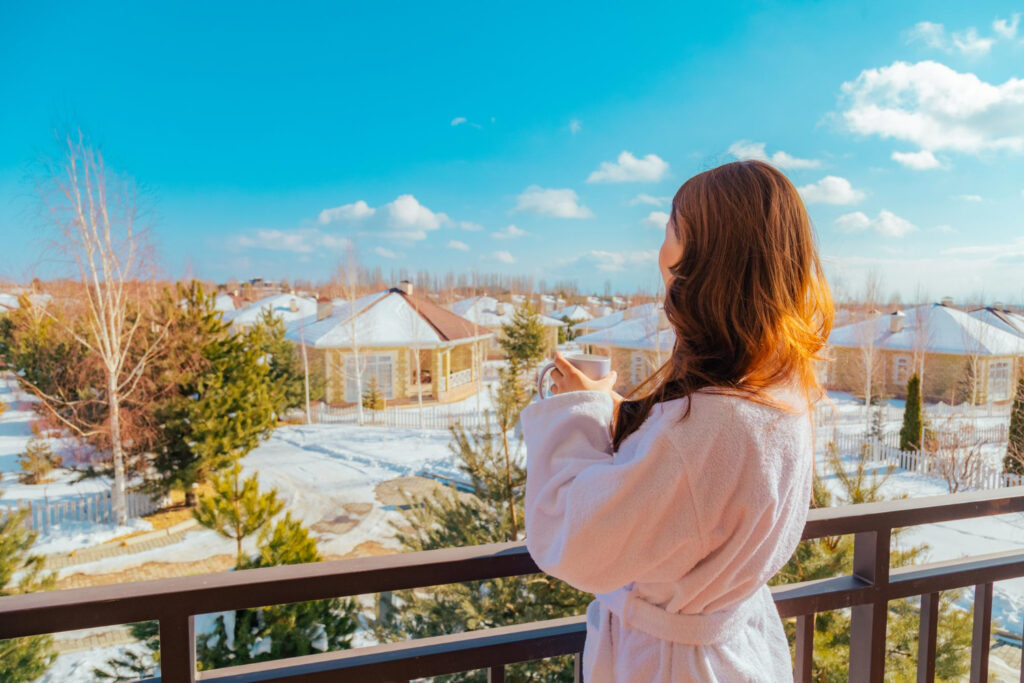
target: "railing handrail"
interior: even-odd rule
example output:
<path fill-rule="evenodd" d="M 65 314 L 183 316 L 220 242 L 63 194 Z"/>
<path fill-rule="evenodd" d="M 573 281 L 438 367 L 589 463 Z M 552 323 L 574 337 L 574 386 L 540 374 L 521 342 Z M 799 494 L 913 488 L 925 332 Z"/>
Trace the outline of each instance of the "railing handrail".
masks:
<path fill-rule="evenodd" d="M 161 622 L 161 666 L 166 681 L 195 680 L 194 615 L 231 610 L 540 573 L 524 542 L 508 542 L 374 557 L 340 560 L 0 597 L 0 639 L 156 619 Z M 808 622 L 815 612 L 852 606 L 851 643 L 858 651 L 851 656 L 851 679 L 876 680 L 876 662 L 881 661 L 884 649 L 884 607 L 888 600 L 923 594 L 922 614 L 935 612 L 938 591 L 972 585 L 990 613 L 992 582 L 1024 575 L 1024 550 L 889 569 L 889 545 L 892 529 L 930 523 L 1024 511 L 1024 486 L 811 510 L 802 538 L 855 534 L 854 574 L 772 588 L 780 616 L 798 616 L 798 680 L 809 671 Z M 491 663 L 508 663 L 540 649 L 534 636 L 548 626 L 543 622 L 514 628 Z M 218 673 L 204 672 L 199 679 L 256 680 L 300 676 L 287 660 L 261 663 L 251 676 L 236 668 Z M 348 653 L 317 656 L 323 671 L 344 669 L 365 674 L 384 665 L 377 661 Z M 455 657 L 444 665 L 475 663 L 479 657 L 448 635 L 439 649 Z M 408 671 L 419 658 L 416 642 L 405 647 L 397 645 L 381 648 L 406 663 L 396 670 Z M 974 650 L 987 657 L 990 614 L 975 627 Z M 585 631 L 583 622 L 567 622 L 562 654 L 569 643 L 580 644 Z"/>
<path fill-rule="evenodd" d="M 0 639 L 151 619 L 160 611 L 156 608 L 172 594 L 180 611 L 196 614 L 422 587 L 540 573 L 524 542 L 518 541 L 264 568 L 17 595 L 0 598 Z M 1024 511 L 1024 486 L 1002 489 L 893 500 L 810 510 L 802 538 L 806 539 L 892 529 L 930 523 Z"/>

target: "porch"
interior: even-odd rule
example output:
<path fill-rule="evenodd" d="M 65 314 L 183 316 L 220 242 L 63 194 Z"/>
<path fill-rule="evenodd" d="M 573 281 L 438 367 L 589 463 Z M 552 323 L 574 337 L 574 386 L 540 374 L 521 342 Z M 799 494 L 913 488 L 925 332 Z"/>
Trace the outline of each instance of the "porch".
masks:
<path fill-rule="evenodd" d="M 584 615 L 200 672 L 196 672 L 194 616 L 212 612 L 531 574 L 539 571 L 522 541 L 388 556 L 238 571 L 227 573 L 5 597 L 0 600 L 0 639 L 149 620 L 160 622 L 162 680 L 174 683 L 196 681 L 295 681 L 376 680 L 405 681 L 420 677 L 486 668 L 490 682 L 504 680 L 504 665 L 560 655 L 576 655 L 576 678 L 581 681 L 579 656 L 585 639 Z M 850 681 L 884 681 L 888 601 L 921 595 L 917 680 L 934 681 L 939 592 L 966 586 L 975 589 L 970 681 L 984 681 L 988 679 L 993 582 L 1024 576 L 1024 546 L 1010 551 L 941 562 L 890 569 L 889 554 L 893 528 L 1024 511 L 1024 487 L 810 510 L 803 539 L 854 534 L 853 574 L 772 588 L 772 593 L 781 618 L 796 620 L 796 681 L 810 681 L 815 613 L 851 607 L 850 646 Z"/>

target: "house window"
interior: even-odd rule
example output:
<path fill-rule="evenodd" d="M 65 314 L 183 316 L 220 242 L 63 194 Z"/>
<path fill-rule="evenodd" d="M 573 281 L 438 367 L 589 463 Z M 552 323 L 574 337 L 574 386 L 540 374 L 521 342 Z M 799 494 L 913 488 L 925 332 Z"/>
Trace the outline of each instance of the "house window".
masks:
<path fill-rule="evenodd" d="M 632 362 L 631 367 L 632 383 L 636 385 L 643 381 L 646 377 L 646 360 L 643 353 L 639 352 L 634 352 L 632 355 Z"/>
<path fill-rule="evenodd" d="M 376 378 L 377 384 L 384 398 L 389 399 L 393 398 L 392 366 L 393 360 L 391 354 L 360 354 L 359 363 L 361 370 L 360 378 L 361 388 L 365 391 L 372 378 Z M 356 359 L 354 355 L 347 355 L 345 361 L 345 401 L 350 402 L 356 402 L 360 399 L 356 381 Z"/>
<path fill-rule="evenodd" d="M 1011 361 L 1007 360 L 993 361 L 989 363 L 989 370 L 988 393 L 989 400 L 1006 400 L 1010 398 L 1011 372 Z"/>
<path fill-rule="evenodd" d="M 895 357 L 893 371 L 893 382 L 900 385 L 905 385 L 909 379 L 910 358 L 904 356 Z"/>

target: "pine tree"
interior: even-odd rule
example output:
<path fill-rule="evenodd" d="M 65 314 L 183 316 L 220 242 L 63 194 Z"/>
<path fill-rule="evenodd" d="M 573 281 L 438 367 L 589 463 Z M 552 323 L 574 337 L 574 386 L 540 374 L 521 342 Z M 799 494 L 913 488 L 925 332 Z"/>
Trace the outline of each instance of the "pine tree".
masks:
<path fill-rule="evenodd" d="M 509 435 L 519 421 L 519 416 L 530 400 L 532 391 L 526 390 L 520 377 L 512 368 L 504 367 L 500 371 L 499 383 L 496 391 L 492 391 L 492 402 L 494 406 L 497 426 L 500 433 L 506 479 L 505 484 L 505 496 L 510 516 L 512 540 L 518 539 L 519 518 L 514 503 L 514 488 L 512 480 L 513 459 Z M 476 449 L 469 448 L 465 438 L 465 433 L 460 434 L 455 432 L 456 442 L 464 462 L 469 463 L 476 453 L 488 450 L 493 442 L 490 434 L 485 434 Z"/>
<path fill-rule="evenodd" d="M 509 366 L 519 373 L 540 361 L 544 356 L 544 344 L 545 329 L 539 316 L 531 305 L 528 303 L 516 309 L 510 322 L 502 326 L 502 334 L 498 341 L 507 356 Z"/>
<path fill-rule="evenodd" d="M 1024 475 L 1024 377 L 1018 381 L 1015 398 L 1012 407 L 1009 429 L 1009 442 L 1003 465 L 1004 472 Z"/>
<path fill-rule="evenodd" d="M 836 536 L 802 541 L 787 564 L 769 583 L 776 585 L 821 579 L 852 572 L 854 540 L 852 536 Z M 960 591 L 946 591 L 941 594 L 936 657 L 936 675 L 939 680 L 956 679 L 966 673 L 971 647 L 971 614 L 954 606 Z M 815 614 L 814 653 L 814 681 L 846 681 L 848 677 L 850 616 L 845 611 L 828 611 Z M 915 676 L 919 617 L 916 598 L 890 601 L 886 634 L 887 644 L 886 675 L 894 680 L 912 680 Z M 826 460 L 838 483 L 838 492 L 834 501 L 843 506 L 882 500 L 881 488 L 889 474 L 880 475 L 868 469 L 868 449 L 862 452 L 849 471 L 841 460 L 833 442 L 826 449 Z M 905 566 L 917 562 L 928 549 L 925 544 L 902 549 L 895 547 L 890 556 L 891 567 Z M 827 507 L 834 502 L 821 479 L 816 479 L 813 488 L 813 507 Z M 795 625 L 787 620 L 785 627 L 791 648 L 795 648 Z M 901 530 L 895 529 L 892 537 L 898 540 Z"/>
<path fill-rule="evenodd" d="M 18 460 L 21 471 L 18 475 L 19 482 L 25 484 L 40 484 L 49 481 L 49 474 L 62 463 L 60 458 L 53 452 L 45 438 L 36 435 L 29 439 L 26 444 L 24 453 L 20 455 Z"/>
<path fill-rule="evenodd" d="M 900 433 L 900 439 L 899 446 L 900 450 L 908 451 L 917 450 L 921 447 L 922 439 L 922 409 L 920 387 L 920 379 L 915 372 L 908 381 L 903 423 Z"/>
<path fill-rule="evenodd" d="M 176 486 L 188 491 L 193 483 L 204 481 L 209 474 L 228 466 L 249 452 L 270 434 L 276 423 L 275 406 L 280 405 L 269 373 L 270 367 L 263 350 L 266 332 L 259 326 L 243 334 L 231 333 L 213 306 L 215 297 L 206 295 L 199 283 L 193 282 L 187 287 L 178 286 L 176 295 L 168 290 L 161 311 L 168 323 L 167 353 L 155 364 L 156 381 L 166 387 L 164 397 L 154 408 L 154 418 L 160 425 L 161 433 L 153 465 L 160 476 L 150 486 L 163 491 Z"/>
<path fill-rule="evenodd" d="M 11 514 L 0 515 L 0 597 L 10 595 L 52 589 L 55 579 L 53 574 L 42 574 L 43 557 L 29 554 L 37 533 L 25 528 L 26 510 L 19 510 Z M 53 649 L 53 638 L 49 635 L 43 635 L 0 640 L 0 680 L 4 683 L 20 683 L 36 679 L 48 669 L 56 655 Z M 17 583 L 11 584 L 15 573 L 19 576 Z"/>
<path fill-rule="evenodd" d="M 197 640 L 197 659 L 201 670 L 312 654 L 350 648 L 352 635 L 357 627 L 358 603 L 352 599 L 326 599 L 314 601 L 234 611 L 216 618 L 213 632 Z M 270 529 L 264 529 L 259 538 L 260 553 L 254 557 L 245 559 L 239 566 L 244 569 L 321 561 L 314 539 L 299 522 L 287 514 Z"/>
<path fill-rule="evenodd" d="M 201 524 L 236 542 L 236 561 L 239 567 L 246 562 L 241 548 L 243 539 L 259 531 L 283 509 L 283 502 L 278 500 L 275 488 L 266 493 L 260 493 L 257 473 L 243 481 L 241 477 L 242 466 L 236 462 L 229 470 L 211 476 L 212 493 L 202 498 L 193 513 L 196 520 Z"/>
<path fill-rule="evenodd" d="M 363 392 L 362 400 L 362 404 L 364 408 L 372 410 L 383 410 L 385 406 L 383 395 L 378 385 L 377 379 L 375 375 L 371 375 L 370 379 Z"/>
<path fill-rule="evenodd" d="M 275 390 L 275 411 L 279 414 L 290 408 L 304 407 L 305 401 L 304 375 L 301 360 L 295 345 L 284 336 L 286 331 L 283 319 L 268 308 L 263 310 L 258 324 L 262 329 L 259 338 L 259 348 L 269 360 L 268 378 Z M 317 381 L 311 381 L 311 400 L 317 400 L 322 397 L 323 389 Z"/>
<path fill-rule="evenodd" d="M 407 498 L 409 506 L 405 513 L 407 527 L 396 525 L 397 537 L 408 552 L 509 541 L 519 532 L 513 519 L 522 519 L 525 467 L 519 455 L 521 442 L 516 442 L 515 456 L 506 460 L 501 431 L 488 411 L 485 426 L 472 431 L 454 427 L 452 448 L 472 485 L 473 493 L 459 493 L 448 487 L 427 498 Z M 397 591 L 394 597 L 402 609 L 387 610 L 388 601 L 379 597 L 379 618 L 371 624 L 375 634 L 382 642 L 462 632 L 529 621 L 551 619 L 583 613 L 592 597 L 548 575 L 521 576 L 441 586 L 425 591 Z M 518 681 L 573 681 L 573 658 L 561 657 L 507 666 L 507 678 Z M 438 681 L 486 681 L 486 673 L 477 671 L 439 677 Z M 518 405 L 513 393 L 510 405 Z M 513 407 L 508 414 L 519 415 Z"/>

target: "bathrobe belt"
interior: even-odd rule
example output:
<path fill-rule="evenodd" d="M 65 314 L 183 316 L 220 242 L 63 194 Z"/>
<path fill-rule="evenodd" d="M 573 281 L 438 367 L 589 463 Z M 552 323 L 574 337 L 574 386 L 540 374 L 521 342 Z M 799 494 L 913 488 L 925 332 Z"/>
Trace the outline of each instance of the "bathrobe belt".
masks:
<path fill-rule="evenodd" d="M 609 593 L 596 595 L 597 600 L 617 616 L 625 625 L 665 641 L 693 645 L 709 645 L 724 642 L 742 629 L 751 617 L 763 613 L 768 605 L 772 606 L 774 614 L 774 605 L 769 588 L 764 586 L 743 601 L 722 610 L 709 613 L 688 614 L 668 612 L 663 608 L 643 600 L 628 585 Z"/>

